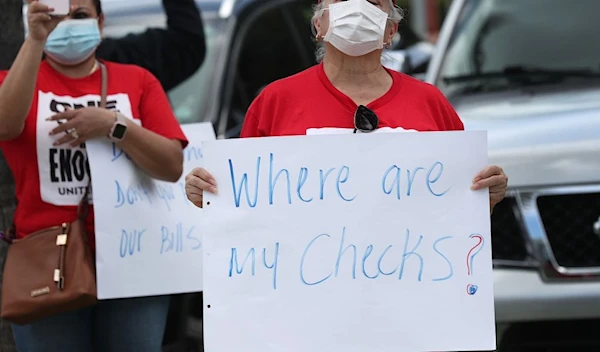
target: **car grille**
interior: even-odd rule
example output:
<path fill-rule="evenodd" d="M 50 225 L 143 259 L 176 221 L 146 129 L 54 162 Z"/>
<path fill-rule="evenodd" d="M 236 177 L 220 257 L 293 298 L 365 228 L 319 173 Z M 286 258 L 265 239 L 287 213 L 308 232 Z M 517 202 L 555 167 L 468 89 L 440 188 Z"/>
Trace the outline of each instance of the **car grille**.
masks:
<path fill-rule="evenodd" d="M 576 194 L 543 196 L 537 197 L 537 206 L 551 247 L 558 264 L 564 267 L 593 267 L 600 266 L 600 236 L 593 233 L 593 225 L 600 215 L 600 193 L 590 193 L 588 194 Z"/>
<path fill-rule="evenodd" d="M 520 226 L 515 215 L 515 199 L 507 196 L 504 200 L 497 204 L 492 215 L 491 220 L 492 248 L 492 257 L 494 260 L 525 261 L 528 255 Z"/>

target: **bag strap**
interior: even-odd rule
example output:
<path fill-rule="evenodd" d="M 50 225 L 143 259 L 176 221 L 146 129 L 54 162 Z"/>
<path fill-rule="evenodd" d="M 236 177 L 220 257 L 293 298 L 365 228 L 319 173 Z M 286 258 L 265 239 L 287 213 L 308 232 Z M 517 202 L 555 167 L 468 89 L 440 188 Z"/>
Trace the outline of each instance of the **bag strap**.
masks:
<path fill-rule="evenodd" d="M 106 109 L 107 103 L 108 79 L 107 69 L 105 65 L 99 61 L 97 61 L 101 71 L 101 94 L 100 109 Z M 89 193 L 91 186 L 91 175 L 90 173 L 88 184 L 86 187 L 84 194 L 78 206 L 78 216 L 79 220 L 83 221 L 87 218 L 89 211 L 89 203 L 88 199 Z"/>

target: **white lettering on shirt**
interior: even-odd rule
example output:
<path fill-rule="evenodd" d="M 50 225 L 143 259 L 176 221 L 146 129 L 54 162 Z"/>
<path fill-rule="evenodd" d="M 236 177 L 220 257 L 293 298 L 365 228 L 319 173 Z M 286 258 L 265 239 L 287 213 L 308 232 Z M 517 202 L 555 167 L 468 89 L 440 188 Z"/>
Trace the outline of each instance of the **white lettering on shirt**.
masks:
<path fill-rule="evenodd" d="M 100 95 L 87 95 L 79 97 L 59 96 L 52 93 L 38 91 L 38 101 L 36 135 L 37 157 L 39 172 L 41 199 L 47 203 L 60 206 L 71 206 L 78 205 L 82 198 L 89 183 L 90 171 L 85 145 L 72 147 L 68 144 L 53 146 L 54 142 L 65 134 L 50 136 L 49 132 L 60 124 L 56 121 L 46 121 L 47 118 L 66 110 L 90 107 L 98 107 L 100 103 Z M 120 93 L 107 96 L 107 109 L 117 111 L 129 118 L 133 118 L 130 100 L 128 94 Z M 90 204 L 92 199 L 90 186 Z"/>

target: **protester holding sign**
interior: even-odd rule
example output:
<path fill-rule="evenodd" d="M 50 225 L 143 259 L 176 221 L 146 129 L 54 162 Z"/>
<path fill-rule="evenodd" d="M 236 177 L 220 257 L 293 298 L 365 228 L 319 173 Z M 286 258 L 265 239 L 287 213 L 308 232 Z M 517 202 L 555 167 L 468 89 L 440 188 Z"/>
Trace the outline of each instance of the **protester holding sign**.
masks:
<path fill-rule="evenodd" d="M 437 88 L 400 73 L 384 68 L 381 63 L 382 48 L 390 44 L 402 17 L 401 10 L 394 5 L 392 0 L 376 0 L 371 2 L 364 0 L 323 0 L 317 4 L 313 18 L 314 27 L 318 43 L 317 56 L 319 64 L 298 74 L 275 82 L 266 87 L 253 102 L 248 111 L 240 137 L 249 137 L 349 133 L 439 131 L 464 130 L 463 124 L 450 104 Z M 472 185 L 474 190 L 489 187 L 491 209 L 504 198 L 507 185 L 507 177 L 499 166 L 489 166 L 476 175 Z M 216 192 L 216 182 L 205 169 L 197 168 L 186 176 L 186 191 L 190 201 L 202 208 L 202 191 Z"/>
<path fill-rule="evenodd" d="M 104 20 L 99 0 L 79 0 L 67 16 L 50 16 L 52 9 L 38 1 L 30 1 L 28 11 L 29 34 L 9 72 L 0 72 L 0 145 L 15 178 L 18 203 L 14 224 L 17 238 L 26 238 L 28 234 L 75 221 L 78 216 L 78 204 L 86 194 L 90 180 L 85 141 L 108 138 L 120 148 L 148 175 L 158 180 L 177 181 L 182 173 L 183 153 L 187 141 L 170 107 L 165 93 L 157 79 L 147 71 L 135 66 L 97 61 L 94 54 L 101 41 L 101 31 Z M 103 351 L 126 350 L 160 351 L 169 302 L 168 296 L 102 301 L 98 305 L 74 311 L 67 311 L 24 325 L 12 325 L 18 348 L 25 351 Z M 94 220 L 90 215 L 85 222 L 91 245 L 94 245 Z M 56 288 L 42 287 L 31 295 L 53 295 Z M 64 245 L 60 235 L 55 242 L 57 246 Z M 55 271 L 55 279 L 62 274 Z"/>

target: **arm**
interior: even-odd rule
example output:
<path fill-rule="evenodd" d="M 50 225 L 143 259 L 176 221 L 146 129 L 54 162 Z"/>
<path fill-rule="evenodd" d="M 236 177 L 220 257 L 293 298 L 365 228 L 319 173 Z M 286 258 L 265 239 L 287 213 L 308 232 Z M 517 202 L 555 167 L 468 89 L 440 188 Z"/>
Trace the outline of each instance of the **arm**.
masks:
<path fill-rule="evenodd" d="M 182 146 L 180 141 L 166 138 L 142 127 L 128 120 L 127 134 L 124 139 L 118 144 L 137 165 L 153 178 L 170 182 L 175 182 L 180 178 L 183 171 L 183 159 Z"/>
<path fill-rule="evenodd" d="M 205 41 L 203 24 L 200 12 L 193 0 L 162 0 L 167 18 L 167 29 L 151 28 L 140 34 L 131 34 L 119 39 L 106 38 L 100 45 L 97 51 L 97 57 L 103 59 L 115 62 L 138 65 L 146 69 L 159 79 L 164 89 L 168 91 L 181 83 L 198 70 L 204 60 L 205 54 Z"/>
<path fill-rule="evenodd" d="M 139 76 L 132 79 L 142 92 L 139 98 L 139 118 L 141 122 L 141 127 L 132 120 L 127 120 L 127 131 L 123 139 L 117 143 L 140 169 L 153 178 L 171 182 L 177 181 L 181 177 L 183 166 L 183 155 L 182 150 L 187 144 L 187 140 L 170 107 L 166 94 L 157 79 L 148 72 L 140 68 L 129 68 L 139 71 Z M 110 110 L 93 107 L 88 108 L 70 109 L 52 116 L 48 120 L 67 120 L 52 130 L 51 134 L 59 137 L 56 142 L 56 146 L 68 143 L 73 147 L 79 145 L 91 139 L 102 138 L 107 138 L 116 120 L 116 113 Z M 74 130 L 76 134 L 65 132 Z"/>
<path fill-rule="evenodd" d="M 176 118 L 171 109 L 166 94 L 157 79 L 148 72 L 143 71 L 143 92 L 140 102 L 140 118 L 143 127 L 139 126 L 132 121 L 127 122 L 128 126 L 126 135 L 119 144 L 135 163 L 148 174 L 157 179 L 172 182 L 176 182 L 181 176 L 183 169 L 183 156 L 182 149 L 187 145 L 187 141 Z"/>
<path fill-rule="evenodd" d="M 8 74 L 0 87 L 0 140 L 4 141 L 13 139 L 19 136 L 23 130 L 26 118 L 30 110 L 44 47 L 44 42 L 35 40 L 28 38 L 22 46 Z"/>

